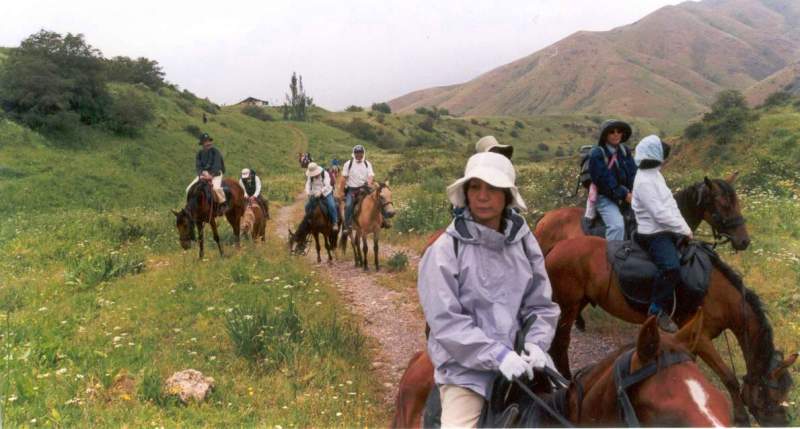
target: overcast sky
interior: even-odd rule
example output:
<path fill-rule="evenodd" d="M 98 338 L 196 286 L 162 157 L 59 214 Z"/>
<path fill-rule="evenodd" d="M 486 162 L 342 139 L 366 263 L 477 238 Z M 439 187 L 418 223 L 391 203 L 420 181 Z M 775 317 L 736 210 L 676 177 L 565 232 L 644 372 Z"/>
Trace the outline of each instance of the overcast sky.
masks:
<path fill-rule="evenodd" d="M 18 46 L 21 40 L 42 28 L 61 33 L 83 33 L 87 41 L 108 56 L 148 57 L 159 62 L 171 82 L 218 103 L 230 104 L 251 96 L 281 103 L 293 70 L 303 75 L 306 90 L 320 106 L 339 110 L 351 104 L 367 106 L 376 101 L 385 101 L 418 89 L 464 82 L 496 67 L 528 55 L 578 30 L 602 31 L 633 22 L 663 6 L 682 2 L 673 0 L 522 0 L 518 1 L 456 0 L 333 0 L 276 1 L 206 0 L 184 1 L 156 0 L 116 1 L 110 0 L 16 0 L 3 2 L 0 46 Z"/>

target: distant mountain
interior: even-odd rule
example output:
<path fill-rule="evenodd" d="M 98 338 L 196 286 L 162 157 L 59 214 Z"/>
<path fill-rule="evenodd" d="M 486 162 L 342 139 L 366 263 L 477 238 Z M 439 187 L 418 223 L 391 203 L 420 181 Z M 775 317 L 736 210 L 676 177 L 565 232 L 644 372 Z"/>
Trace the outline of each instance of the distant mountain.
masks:
<path fill-rule="evenodd" d="M 800 62 L 788 66 L 782 69 L 765 79 L 757 83 L 746 90 L 744 94 L 748 102 L 752 106 L 757 106 L 763 103 L 769 95 L 779 91 L 783 91 L 791 93 L 795 95 L 800 94 Z"/>
<path fill-rule="evenodd" d="M 534 54 L 488 72 L 466 83 L 413 92 L 388 102 L 394 111 L 409 112 L 420 106 L 439 106 L 461 115 L 526 115 L 571 113 L 610 114 L 658 118 L 688 119 L 707 109 L 718 91 L 730 88 L 744 90 L 800 60 L 800 0 L 705 0 L 664 7 L 632 24 L 604 32 L 578 32 Z"/>

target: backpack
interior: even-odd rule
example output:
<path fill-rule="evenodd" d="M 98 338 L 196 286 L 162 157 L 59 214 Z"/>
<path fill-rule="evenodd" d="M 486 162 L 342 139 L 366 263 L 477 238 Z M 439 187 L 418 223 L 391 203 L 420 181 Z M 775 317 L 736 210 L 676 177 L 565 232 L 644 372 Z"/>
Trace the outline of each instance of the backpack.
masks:
<path fill-rule="evenodd" d="M 347 161 L 347 174 L 349 177 L 349 173 L 353 163 L 353 159 L 351 157 L 351 160 Z M 369 170 L 370 166 L 369 162 L 365 159 L 364 158 L 364 163 Z"/>
<path fill-rule="evenodd" d="M 602 153 L 604 164 L 608 165 L 609 160 L 605 151 L 598 145 L 593 145 L 590 150 L 582 150 L 582 154 L 580 162 L 580 171 L 575 192 L 576 196 L 580 187 L 587 189 L 589 188 L 592 182 L 589 165 L 589 161 L 592 152 L 596 149 L 600 149 Z M 627 149 L 624 145 L 620 144 L 621 156 L 626 157 L 627 155 Z"/>

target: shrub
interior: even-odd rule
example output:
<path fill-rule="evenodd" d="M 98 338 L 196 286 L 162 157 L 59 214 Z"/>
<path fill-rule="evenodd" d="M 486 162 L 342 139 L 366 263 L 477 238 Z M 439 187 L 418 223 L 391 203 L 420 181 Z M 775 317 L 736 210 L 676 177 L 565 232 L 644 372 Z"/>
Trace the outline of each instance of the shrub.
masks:
<path fill-rule="evenodd" d="M 377 122 L 381 124 L 384 124 L 385 120 L 385 114 L 381 113 L 378 113 L 378 115 L 376 117 Z"/>
<path fill-rule="evenodd" d="M 179 99 L 175 100 L 176 104 L 180 110 L 189 115 L 191 115 L 193 110 L 194 106 L 192 102 L 184 99 Z"/>
<path fill-rule="evenodd" d="M 716 137 L 717 144 L 725 144 L 731 141 L 733 137 L 742 133 L 745 129 L 748 123 L 757 119 L 757 115 L 753 114 L 748 107 L 743 95 L 739 91 L 733 90 L 726 90 L 719 93 L 712 107 L 712 111 L 704 115 L 702 120 L 706 131 Z"/>
<path fill-rule="evenodd" d="M 396 229 L 403 232 L 411 232 L 415 231 L 421 233 L 434 231 L 442 228 L 446 226 L 450 220 L 451 207 L 448 201 L 442 197 L 441 192 L 424 192 L 408 201 L 408 205 L 399 211 L 395 225 Z"/>
<path fill-rule="evenodd" d="M 364 109 L 362 107 L 354 105 L 350 105 L 344 110 L 347 112 L 362 112 Z"/>
<path fill-rule="evenodd" d="M 139 135 L 144 126 L 155 118 L 154 107 L 145 96 L 133 90 L 128 89 L 113 95 L 111 104 L 108 109 L 107 116 L 105 123 L 106 128 L 115 133 L 120 135 L 135 136 Z"/>
<path fill-rule="evenodd" d="M 398 272 L 403 271 L 407 268 L 408 264 L 408 258 L 405 252 L 399 251 L 394 253 L 386 262 L 387 267 L 390 272 Z"/>
<path fill-rule="evenodd" d="M 769 95 L 760 107 L 765 108 L 781 106 L 787 105 L 792 99 L 791 93 L 784 91 L 778 91 Z"/>
<path fill-rule="evenodd" d="M 245 306 L 238 308 L 234 308 L 228 313 L 225 323 L 228 335 L 234 345 L 234 349 L 237 355 L 252 361 L 255 361 L 264 355 L 266 348 L 266 336 L 265 329 L 269 324 L 270 320 L 266 306 L 253 305 L 255 306 Z"/>
<path fill-rule="evenodd" d="M 433 146 L 439 144 L 434 135 L 429 133 L 421 132 L 416 132 L 412 132 L 409 140 L 407 141 L 406 146 L 410 147 Z"/>
<path fill-rule="evenodd" d="M 460 125 L 460 124 L 456 126 L 456 132 L 461 135 L 464 136 L 468 136 L 469 132 L 468 128 L 463 125 Z"/>
<path fill-rule="evenodd" d="M 555 152 L 554 155 L 558 157 L 562 157 L 565 156 L 565 153 L 562 147 L 558 147 Z"/>
<path fill-rule="evenodd" d="M 694 140 L 699 138 L 705 133 L 704 127 L 701 122 L 691 124 L 685 128 L 683 134 L 687 139 Z"/>
<path fill-rule="evenodd" d="M 428 116 L 421 122 L 418 125 L 419 128 L 425 131 L 432 132 L 434 131 L 434 121 L 433 117 L 429 116 Z"/>
<path fill-rule="evenodd" d="M 518 120 L 516 120 L 514 124 L 514 127 L 520 129 L 524 129 L 525 127 L 524 123 Z"/>
<path fill-rule="evenodd" d="M 391 109 L 389 105 L 384 102 L 380 102 L 382 103 L 373 103 L 371 107 L 371 110 L 379 112 L 386 114 L 390 114 L 391 113 Z"/>
<path fill-rule="evenodd" d="M 543 143 L 539 143 L 537 146 L 539 150 L 546 152 L 549 151 L 549 147 L 547 144 Z"/>
<path fill-rule="evenodd" d="M 514 138 L 518 138 L 519 137 L 519 133 L 515 130 L 511 130 L 510 135 L 510 136 Z"/>
<path fill-rule="evenodd" d="M 480 125 L 479 121 L 475 118 L 471 118 L 470 121 L 471 124 L 476 125 Z"/>
<path fill-rule="evenodd" d="M 241 112 L 246 115 L 262 121 L 273 121 L 274 119 L 264 108 L 257 106 L 252 105 L 248 105 L 242 108 Z"/>
<path fill-rule="evenodd" d="M 184 127 L 184 131 L 196 138 L 199 138 L 202 133 L 201 129 L 198 126 L 190 124 Z"/>
<path fill-rule="evenodd" d="M 118 251 L 110 251 L 112 252 L 96 255 L 74 257 L 67 260 L 64 277 L 67 284 L 84 288 L 88 288 L 96 285 L 102 282 L 127 275 L 139 273 L 145 269 L 145 258 L 137 254 L 121 253 Z"/>

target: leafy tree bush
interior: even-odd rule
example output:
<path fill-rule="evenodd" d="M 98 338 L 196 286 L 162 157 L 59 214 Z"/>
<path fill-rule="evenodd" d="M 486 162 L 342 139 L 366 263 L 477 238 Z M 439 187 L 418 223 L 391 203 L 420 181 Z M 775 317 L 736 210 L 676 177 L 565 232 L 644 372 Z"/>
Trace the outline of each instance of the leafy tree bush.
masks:
<path fill-rule="evenodd" d="M 511 129 L 510 136 L 514 138 L 518 138 L 519 136 L 519 132 L 518 134 L 517 130 L 512 130 Z"/>
<path fill-rule="evenodd" d="M 303 85 L 302 77 L 293 72 L 290 82 L 290 94 L 286 94 L 286 101 L 283 107 L 283 113 L 284 119 L 299 121 L 307 121 L 307 111 L 313 104 L 313 99 L 305 93 Z"/>
<path fill-rule="evenodd" d="M 108 109 L 106 123 L 105 121 L 106 128 L 119 135 L 134 136 L 138 135 L 143 127 L 154 119 L 154 107 L 146 97 L 134 90 L 127 89 L 113 95 L 112 102 Z"/>
<path fill-rule="evenodd" d="M 65 129 L 77 126 L 76 119 L 85 124 L 98 124 L 105 119 L 106 108 L 110 105 L 111 99 L 106 89 L 106 73 L 101 53 L 86 42 L 81 34 L 63 36 L 57 33 L 41 30 L 22 41 L 20 47 L 12 50 L 3 64 L 0 76 L 0 101 L 9 115 L 33 128 L 46 129 Z"/>
<path fill-rule="evenodd" d="M 705 131 L 703 124 L 704 123 L 699 122 L 688 125 L 685 129 L 683 133 L 685 137 L 691 140 L 695 140 L 699 138 L 703 135 Z"/>
<path fill-rule="evenodd" d="M 434 130 L 434 118 L 430 116 L 427 116 L 423 121 L 418 124 L 418 127 L 423 130 L 429 132 L 433 132 Z"/>
<path fill-rule="evenodd" d="M 537 146 L 539 150 L 546 152 L 549 151 L 549 147 L 547 144 L 543 143 L 539 143 Z"/>
<path fill-rule="evenodd" d="M 364 109 L 362 107 L 354 105 L 350 105 L 344 110 L 347 112 L 362 112 Z"/>
<path fill-rule="evenodd" d="M 769 95 L 760 107 L 765 108 L 781 106 L 787 105 L 792 99 L 792 94 L 788 92 L 784 91 L 778 91 Z"/>
<path fill-rule="evenodd" d="M 524 129 L 525 127 L 524 123 L 518 120 L 516 120 L 514 124 L 514 127 L 520 129 Z"/>
<path fill-rule="evenodd" d="M 748 123 L 757 119 L 757 115 L 753 114 L 748 107 L 743 95 L 739 91 L 733 90 L 726 90 L 719 93 L 712 107 L 712 111 L 704 115 L 703 120 L 704 129 L 714 136 L 718 144 L 727 144 L 738 134 L 742 133 L 745 129 Z"/>
<path fill-rule="evenodd" d="M 106 61 L 106 67 L 109 79 L 113 81 L 136 84 L 141 83 L 153 90 L 157 90 L 166 85 L 163 72 L 157 61 L 152 60 L 142 57 L 135 60 L 125 56 L 118 56 Z"/>
<path fill-rule="evenodd" d="M 561 157 L 565 156 L 565 153 L 562 147 L 558 147 L 554 153 L 555 156 L 557 157 Z"/>
<path fill-rule="evenodd" d="M 248 105 L 242 108 L 241 112 L 246 115 L 264 121 L 272 121 L 275 119 L 263 108 L 258 106 Z"/>
<path fill-rule="evenodd" d="M 185 131 L 191 135 L 196 138 L 199 138 L 202 133 L 201 129 L 198 126 L 189 124 L 191 125 L 187 125 L 184 127 L 184 131 Z"/>
<path fill-rule="evenodd" d="M 385 114 L 389 114 L 391 113 L 391 109 L 387 102 L 382 102 L 380 103 L 373 103 L 371 107 L 371 110 L 378 112 L 380 112 Z"/>
<path fill-rule="evenodd" d="M 456 132 L 461 135 L 463 136 L 467 136 L 469 132 L 468 128 L 462 125 L 457 125 L 456 128 Z"/>

